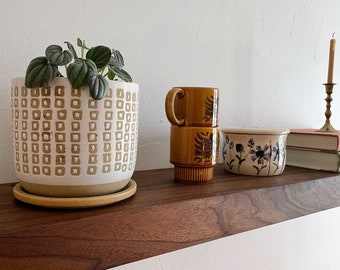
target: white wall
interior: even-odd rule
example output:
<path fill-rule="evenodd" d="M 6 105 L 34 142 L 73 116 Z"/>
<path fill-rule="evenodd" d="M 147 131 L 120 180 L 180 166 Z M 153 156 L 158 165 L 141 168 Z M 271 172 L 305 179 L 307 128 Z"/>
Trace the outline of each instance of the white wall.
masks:
<path fill-rule="evenodd" d="M 30 0 L 0 0 L 0 183 L 16 181 L 12 162 L 11 141 L 10 84 L 11 77 L 24 76 L 27 65 L 31 59 L 43 53 L 48 44 L 60 44 L 66 40 L 73 41 L 78 37 L 86 40 L 89 45 L 104 44 L 120 50 L 125 57 L 126 68 L 140 86 L 140 109 L 138 169 L 169 167 L 169 125 L 164 112 L 164 99 L 167 92 L 172 86 L 214 86 L 220 88 L 220 127 L 235 126 L 298 128 L 308 127 L 319 128 L 324 124 L 325 96 L 322 84 L 326 81 L 327 73 L 329 40 L 333 32 L 340 33 L 340 2 L 336 0 L 221 0 L 215 1 L 193 0 L 145 0 L 141 1 L 123 0 Z M 340 84 L 333 95 L 332 120 L 333 125 L 340 130 Z M 340 83 L 340 44 L 336 55 L 334 81 Z M 319 263 L 329 259 L 325 254 L 320 254 Z M 294 264 L 294 253 L 286 253 L 292 256 L 286 262 Z M 224 248 L 219 241 L 214 247 Z M 308 269 L 287 267 L 279 269 Z M 286 232 L 295 232 L 293 227 Z M 304 260 L 309 258 L 305 253 Z M 265 245 L 259 245 L 265 250 Z"/>
<path fill-rule="evenodd" d="M 0 182 L 15 181 L 11 145 L 10 81 L 12 77 L 24 76 L 27 65 L 32 58 L 43 54 L 47 44 L 61 44 L 66 40 L 74 42 L 78 36 L 86 40 L 89 45 L 104 44 L 120 50 L 125 57 L 126 67 L 140 87 L 141 96 L 140 101 L 139 148 L 137 170 L 153 168 L 169 167 L 169 125 L 164 112 L 164 99 L 167 92 L 172 86 L 214 86 L 220 88 L 220 106 L 219 127 L 237 126 L 282 127 L 286 128 L 307 127 L 319 128 L 324 124 L 325 95 L 322 83 L 326 81 L 327 75 L 329 40 L 333 32 L 340 33 L 340 3 L 336 0 L 258 0 L 222 0 L 218 1 L 184 0 L 159 1 L 155 0 L 134 1 L 130 0 L 68 0 L 31 0 L 0 0 L 0 66 L 0 119 L 2 127 L 0 131 Z M 340 86 L 335 86 L 332 121 L 334 126 L 340 128 Z M 334 81 L 340 83 L 340 57 L 336 53 Z"/>

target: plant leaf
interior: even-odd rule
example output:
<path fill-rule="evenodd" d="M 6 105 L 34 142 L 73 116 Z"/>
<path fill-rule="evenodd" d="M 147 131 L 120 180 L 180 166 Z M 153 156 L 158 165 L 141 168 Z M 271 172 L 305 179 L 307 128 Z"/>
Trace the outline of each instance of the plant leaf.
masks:
<path fill-rule="evenodd" d="M 25 79 L 25 86 L 29 88 L 41 87 L 46 85 L 52 79 L 57 76 L 58 70 L 57 66 L 56 66 L 49 64 L 47 58 L 42 56 L 43 57 L 38 57 L 33 59 L 30 63 L 28 67 L 27 67 Z"/>
<path fill-rule="evenodd" d="M 77 59 L 78 57 L 76 52 L 73 46 L 70 42 L 66 41 L 64 42 L 66 43 L 68 48 L 71 52 L 72 53 L 74 58 Z"/>
<path fill-rule="evenodd" d="M 120 69 L 124 66 L 124 62 L 123 57 L 119 51 L 117 50 L 112 50 L 112 54 L 109 62 L 109 65 L 117 67 L 119 69 Z"/>
<path fill-rule="evenodd" d="M 89 76 L 88 84 L 90 92 L 91 97 L 96 100 L 99 100 L 105 97 L 107 94 L 109 87 L 108 83 L 104 76 L 100 74 L 96 73 L 91 73 Z"/>
<path fill-rule="evenodd" d="M 62 66 L 67 64 L 70 63 L 73 58 L 73 56 L 71 52 L 67 50 L 63 51 L 62 47 L 58 45 L 52 45 L 48 46 L 45 52 L 46 57 L 50 63 L 51 65 Z"/>
<path fill-rule="evenodd" d="M 86 59 L 90 59 L 95 62 L 96 65 L 98 69 L 99 69 L 106 66 L 108 63 L 111 57 L 111 51 L 108 47 L 104 46 L 98 46 L 91 48 L 86 54 Z"/>
<path fill-rule="evenodd" d="M 114 79 L 116 75 L 114 71 L 110 68 L 108 68 L 108 75 L 107 75 L 110 80 L 113 80 Z"/>
<path fill-rule="evenodd" d="M 86 40 L 81 40 L 80 38 L 77 38 L 77 46 L 85 49 L 90 49 L 86 46 L 85 41 Z"/>
<path fill-rule="evenodd" d="M 66 70 L 68 79 L 69 79 L 71 83 L 73 88 L 79 88 L 88 85 L 88 79 L 91 73 L 93 73 L 97 71 L 95 63 L 91 60 L 89 59 L 85 60 L 81 59 L 75 59 L 74 63 L 70 64 L 67 68 Z"/>
<path fill-rule="evenodd" d="M 126 71 L 122 69 L 118 69 L 113 66 L 110 66 L 111 69 L 115 72 L 116 76 L 117 76 L 121 79 L 126 82 L 132 82 L 132 78 L 131 77 Z"/>

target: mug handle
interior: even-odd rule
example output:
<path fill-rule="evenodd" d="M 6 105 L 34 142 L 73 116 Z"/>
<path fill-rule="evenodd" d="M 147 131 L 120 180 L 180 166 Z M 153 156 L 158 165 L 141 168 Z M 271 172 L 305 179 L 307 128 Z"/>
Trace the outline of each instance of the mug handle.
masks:
<path fill-rule="evenodd" d="M 174 108 L 175 103 L 175 99 L 178 94 L 179 97 L 183 97 L 185 93 L 183 89 L 179 88 L 172 88 L 168 93 L 166 97 L 165 105 L 166 113 L 168 120 L 173 124 L 180 126 L 184 125 L 184 119 L 178 119 L 175 114 L 175 106 Z"/>

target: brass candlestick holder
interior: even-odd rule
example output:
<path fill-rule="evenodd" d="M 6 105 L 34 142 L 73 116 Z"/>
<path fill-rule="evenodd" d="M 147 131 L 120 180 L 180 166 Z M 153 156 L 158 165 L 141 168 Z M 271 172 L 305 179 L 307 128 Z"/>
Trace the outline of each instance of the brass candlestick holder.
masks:
<path fill-rule="evenodd" d="M 323 132 L 336 132 L 338 131 L 334 128 L 333 127 L 330 122 L 330 118 L 332 114 L 331 111 L 331 101 L 333 100 L 331 96 L 333 91 L 333 86 L 336 84 L 334 83 L 325 83 L 326 92 L 327 96 L 325 100 L 327 104 L 326 105 L 326 109 L 325 113 L 326 119 L 325 123 L 321 129 L 320 129 L 316 131 Z"/>

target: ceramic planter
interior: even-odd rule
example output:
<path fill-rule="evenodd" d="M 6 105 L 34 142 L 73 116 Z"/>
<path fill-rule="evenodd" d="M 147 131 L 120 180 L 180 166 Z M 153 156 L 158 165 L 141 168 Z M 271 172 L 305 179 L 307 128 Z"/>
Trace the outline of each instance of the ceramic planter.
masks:
<path fill-rule="evenodd" d="M 223 162 L 226 171 L 237 174 L 257 176 L 270 176 L 282 174 L 286 164 L 286 140 L 289 130 L 283 129 L 267 129 L 245 128 L 227 128 L 222 129 L 224 142 L 223 145 Z"/>
<path fill-rule="evenodd" d="M 69 197 L 94 196 L 113 193 L 123 189 L 129 182 L 134 171 L 137 152 L 138 128 L 138 94 L 139 89 L 137 84 L 114 81 L 109 81 L 110 89 L 108 94 L 104 99 L 96 101 L 90 98 L 88 89 L 73 89 L 67 78 L 54 78 L 47 87 L 29 89 L 24 86 L 24 78 L 17 78 L 12 80 L 12 116 L 13 126 L 12 130 L 14 149 L 14 160 L 17 177 L 24 189 L 30 193 L 44 196 Z"/>

